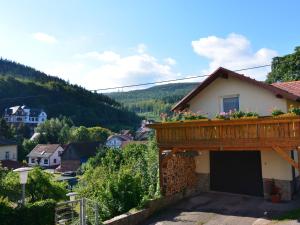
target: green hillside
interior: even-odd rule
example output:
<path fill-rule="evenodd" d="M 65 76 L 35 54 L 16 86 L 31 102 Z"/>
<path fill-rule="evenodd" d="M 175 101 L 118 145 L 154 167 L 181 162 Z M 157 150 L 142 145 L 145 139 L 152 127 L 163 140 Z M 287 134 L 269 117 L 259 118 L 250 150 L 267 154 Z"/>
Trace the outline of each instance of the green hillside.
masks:
<path fill-rule="evenodd" d="M 137 90 L 125 92 L 118 92 L 108 93 L 107 95 L 112 98 L 121 103 L 129 110 L 134 112 L 149 119 L 159 120 L 159 114 L 165 112 L 169 113 L 172 106 L 177 102 L 189 92 L 196 87 L 200 83 L 176 83 L 170 84 L 156 86 L 149 88 L 141 90 Z"/>
<path fill-rule="evenodd" d="M 68 116 L 74 121 L 75 125 L 94 126 L 98 125 L 114 129 L 118 129 L 126 127 L 136 127 L 139 123 L 140 119 L 136 114 L 125 109 L 116 101 L 105 95 L 93 93 L 77 85 L 72 85 L 62 79 L 48 75 L 29 67 L 4 59 L 0 59 L 0 115 L 6 107 L 23 104 L 36 108 L 43 108 L 50 117 L 57 117 L 60 115 Z"/>

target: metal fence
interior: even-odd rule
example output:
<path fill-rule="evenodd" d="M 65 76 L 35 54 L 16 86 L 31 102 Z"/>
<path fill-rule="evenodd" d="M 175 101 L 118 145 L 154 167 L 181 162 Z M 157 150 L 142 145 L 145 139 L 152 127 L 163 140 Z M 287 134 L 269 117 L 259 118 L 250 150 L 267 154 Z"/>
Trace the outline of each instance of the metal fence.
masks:
<path fill-rule="evenodd" d="M 100 225 L 99 212 L 99 208 L 98 204 L 94 201 L 90 200 L 90 199 L 89 199 L 84 198 L 76 200 L 63 202 L 62 203 L 58 203 L 55 210 L 55 224 L 58 225 Z"/>

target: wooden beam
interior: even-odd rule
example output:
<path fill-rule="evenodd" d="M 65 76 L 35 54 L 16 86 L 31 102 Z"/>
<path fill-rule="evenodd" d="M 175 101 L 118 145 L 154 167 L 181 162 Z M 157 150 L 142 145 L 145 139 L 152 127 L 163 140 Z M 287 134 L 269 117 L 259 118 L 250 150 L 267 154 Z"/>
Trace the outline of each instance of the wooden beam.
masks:
<path fill-rule="evenodd" d="M 295 168 L 299 170 L 299 164 L 292 159 L 283 149 L 277 146 L 273 146 L 274 151 L 278 153 L 279 157 L 280 156 L 284 159 Z"/>

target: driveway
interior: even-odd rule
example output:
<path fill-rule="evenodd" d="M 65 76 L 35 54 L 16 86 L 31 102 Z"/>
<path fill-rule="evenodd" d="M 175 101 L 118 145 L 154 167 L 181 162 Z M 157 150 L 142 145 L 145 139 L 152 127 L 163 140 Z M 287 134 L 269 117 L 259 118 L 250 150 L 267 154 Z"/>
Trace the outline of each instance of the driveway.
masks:
<path fill-rule="evenodd" d="M 285 225 L 289 225 L 300 224 L 300 220 L 290 221 L 271 221 L 271 218 L 282 214 L 285 212 L 295 209 L 300 208 L 300 199 L 298 196 L 295 200 L 288 202 L 274 204 L 261 198 L 241 195 L 215 192 L 207 192 L 191 198 L 184 200 L 173 206 L 154 215 L 142 224 L 151 225 L 177 225 L 181 224 L 188 225 L 253 225 L 264 225 L 268 224 Z"/>

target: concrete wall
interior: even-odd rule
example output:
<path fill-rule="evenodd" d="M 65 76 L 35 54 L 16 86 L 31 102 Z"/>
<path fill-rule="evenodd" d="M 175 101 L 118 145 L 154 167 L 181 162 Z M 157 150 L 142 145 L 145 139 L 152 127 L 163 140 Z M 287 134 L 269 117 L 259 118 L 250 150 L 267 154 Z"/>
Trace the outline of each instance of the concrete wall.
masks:
<path fill-rule="evenodd" d="M 17 161 L 17 145 L 11 145 L 7 146 L 0 146 L 0 160 L 6 160 L 6 152 L 9 152 L 9 160 L 16 161 Z"/>
<path fill-rule="evenodd" d="M 208 113 L 210 118 L 215 116 L 215 114 L 221 112 L 221 108 L 222 98 L 227 96 L 238 95 L 240 102 L 240 110 L 249 111 L 254 111 L 258 113 L 262 116 L 270 115 L 272 108 L 276 107 L 276 108 L 280 109 L 285 112 L 287 111 L 287 100 L 278 98 L 276 98 L 274 94 L 269 91 L 252 84 L 242 81 L 238 79 L 229 77 L 228 79 L 218 78 L 207 87 L 203 90 L 197 95 L 188 103 L 190 107 L 189 108 L 191 111 L 196 112 L 200 111 Z"/>

